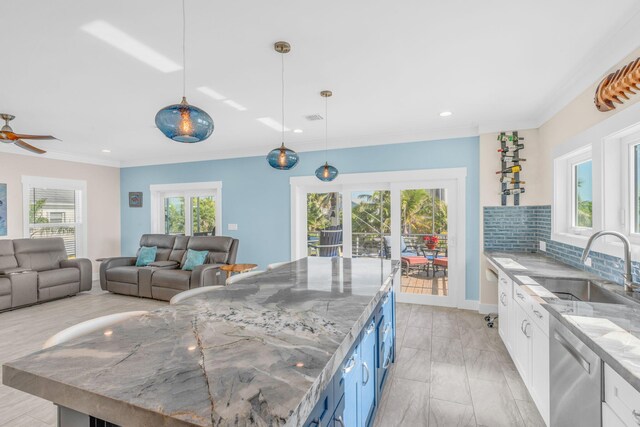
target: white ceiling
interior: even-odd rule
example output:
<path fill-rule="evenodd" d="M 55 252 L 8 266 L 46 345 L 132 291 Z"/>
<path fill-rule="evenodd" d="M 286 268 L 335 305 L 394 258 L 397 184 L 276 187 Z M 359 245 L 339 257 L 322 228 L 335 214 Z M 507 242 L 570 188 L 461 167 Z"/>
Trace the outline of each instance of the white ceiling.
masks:
<path fill-rule="evenodd" d="M 255 119 L 268 116 L 280 121 L 280 57 L 271 46 L 277 39 L 291 42 L 293 51 L 286 56 L 287 88 L 287 127 L 303 129 L 303 133 L 287 132 L 287 145 L 300 152 L 322 148 L 325 122 L 308 122 L 303 116 L 325 112 L 320 90 L 329 89 L 335 93 L 329 101 L 330 148 L 413 141 L 507 129 L 536 127 L 632 50 L 640 39 L 640 2 L 633 0 L 553 0 L 531 1 L 498 0 L 468 1 L 405 0 L 398 2 L 375 0 L 329 0 L 312 2 L 299 0 L 187 1 L 187 95 L 190 103 L 206 110 L 215 120 L 215 132 L 206 142 L 192 145 L 175 143 L 165 138 L 153 124 L 157 109 L 180 101 L 182 71 L 163 73 L 82 31 L 81 26 L 97 20 L 105 21 L 176 62 L 181 63 L 181 4 L 179 0 L 95 1 L 3 0 L 3 50 L 0 72 L 0 111 L 17 115 L 12 127 L 16 132 L 54 134 L 64 142 L 38 142 L 33 144 L 51 151 L 47 156 L 123 166 L 263 154 L 280 143 L 280 135 Z M 206 85 L 248 109 L 240 112 L 195 90 Z M 1 146 L 0 150 L 24 154 L 14 146 Z M 455 113 L 447 118 L 438 117 L 444 109 Z"/>

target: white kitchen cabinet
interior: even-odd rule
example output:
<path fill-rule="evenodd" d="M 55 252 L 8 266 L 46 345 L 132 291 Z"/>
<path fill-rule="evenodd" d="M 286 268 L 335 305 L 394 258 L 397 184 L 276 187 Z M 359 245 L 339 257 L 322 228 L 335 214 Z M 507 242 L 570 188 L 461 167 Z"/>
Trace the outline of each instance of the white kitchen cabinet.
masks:
<path fill-rule="evenodd" d="M 621 376 L 605 363 L 604 366 L 604 392 L 603 415 L 603 427 L 623 425 L 628 426 L 636 426 L 640 425 L 640 393 Z M 613 417 L 609 416 L 610 424 L 604 422 L 605 405 L 607 405 L 609 410 L 613 413 Z M 622 424 L 615 424 L 617 418 Z"/>
<path fill-rule="evenodd" d="M 515 323 L 517 327 L 513 341 L 513 349 L 512 358 L 524 382 L 527 386 L 530 384 L 531 368 L 531 335 L 532 325 L 524 309 L 518 304 L 513 304 L 515 307 Z"/>
<path fill-rule="evenodd" d="M 529 391 L 542 417 L 547 425 L 549 425 L 550 415 L 550 397 L 549 340 L 548 333 L 539 327 L 536 323 L 532 323 L 530 330 L 531 336 L 530 340 L 531 348 L 531 370 Z"/>
<path fill-rule="evenodd" d="M 499 334 L 503 341 L 509 353 L 512 353 L 512 339 L 513 323 L 511 305 L 513 305 L 512 294 L 512 290 L 513 282 L 503 273 L 499 274 L 498 289 L 498 316 L 499 314 L 498 324 Z"/>
<path fill-rule="evenodd" d="M 603 427 L 627 427 L 625 423 L 620 419 L 606 402 L 602 402 L 602 423 Z"/>

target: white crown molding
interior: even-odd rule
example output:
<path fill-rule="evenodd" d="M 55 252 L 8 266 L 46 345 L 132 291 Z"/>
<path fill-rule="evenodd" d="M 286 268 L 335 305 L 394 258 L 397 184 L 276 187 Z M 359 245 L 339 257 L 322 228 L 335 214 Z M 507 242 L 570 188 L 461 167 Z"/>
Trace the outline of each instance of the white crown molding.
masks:
<path fill-rule="evenodd" d="M 405 143 L 466 137 L 479 135 L 477 127 L 467 127 L 465 128 L 455 128 L 432 131 L 421 131 L 354 137 L 346 137 L 334 139 L 329 145 L 329 149 L 342 149 L 381 145 Z M 181 156 L 158 156 L 145 159 L 134 159 L 121 162 L 121 168 L 155 165 L 183 163 L 202 161 L 248 157 L 265 156 L 269 149 L 265 150 L 265 146 L 254 146 L 238 149 L 185 155 Z M 324 150 L 324 140 L 311 140 L 288 145 L 298 153 Z"/>
<path fill-rule="evenodd" d="M 640 6 L 636 12 L 624 17 L 618 24 L 613 26 L 613 30 L 585 55 L 579 66 L 549 95 L 548 99 L 539 110 L 538 114 L 534 115 L 536 119 L 534 128 L 539 128 L 576 98 L 610 71 L 617 64 L 639 47 L 640 33 Z"/>
<path fill-rule="evenodd" d="M 4 153 L 18 155 L 34 157 L 43 159 L 67 161 L 72 162 L 119 168 L 121 165 L 120 161 L 96 157 L 59 152 L 48 150 L 46 154 L 41 155 L 32 153 L 23 149 L 18 148 L 10 144 L 0 144 L 0 153 Z"/>

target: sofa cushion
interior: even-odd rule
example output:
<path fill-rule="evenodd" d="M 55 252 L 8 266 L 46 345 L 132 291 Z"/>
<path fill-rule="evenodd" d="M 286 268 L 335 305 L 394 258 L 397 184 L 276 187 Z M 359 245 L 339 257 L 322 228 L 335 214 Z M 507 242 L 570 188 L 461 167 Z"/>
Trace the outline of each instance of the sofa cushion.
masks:
<path fill-rule="evenodd" d="M 206 262 L 207 264 L 216 263 L 227 263 L 229 253 L 233 240 L 231 237 L 221 236 L 194 236 L 189 239 L 188 249 L 199 251 L 208 251 L 209 255 Z"/>
<path fill-rule="evenodd" d="M 67 259 L 66 249 L 62 238 L 43 238 L 41 239 L 17 239 L 13 241 L 16 258 L 20 267 L 38 271 L 43 271 L 57 269 L 59 268 L 60 261 Z"/>
<path fill-rule="evenodd" d="M 109 269 L 106 272 L 106 279 L 109 281 L 119 282 L 133 284 L 138 284 L 138 274 L 141 267 L 131 266 L 122 266 Z"/>
<path fill-rule="evenodd" d="M 135 266 L 141 267 L 146 266 L 155 261 L 158 248 L 156 246 L 150 247 L 144 246 L 139 249 L 137 258 Z"/>
<path fill-rule="evenodd" d="M 11 295 L 11 281 L 7 278 L 0 278 L 0 296 L 9 295 Z"/>
<path fill-rule="evenodd" d="M 173 247 L 169 256 L 169 261 L 175 261 L 182 265 L 183 261 L 187 248 L 190 238 L 189 236 L 176 236 L 175 242 Z"/>
<path fill-rule="evenodd" d="M 169 256 L 174 245 L 177 236 L 170 235 L 156 234 L 143 234 L 140 240 L 140 247 L 146 246 L 147 247 L 157 247 L 156 261 L 164 261 L 169 260 Z"/>
<path fill-rule="evenodd" d="M 158 286 L 180 290 L 185 290 L 190 289 L 191 271 L 177 270 L 158 270 L 153 273 L 152 280 L 152 286 Z"/>
<path fill-rule="evenodd" d="M 183 266 L 182 265 L 182 270 L 188 271 L 192 271 L 196 267 L 204 264 L 206 260 L 208 255 L 208 251 L 197 251 L 190 249 L 188 249 L 185 262 Z"/>
<path fill-rule="evenodd" d="M 14 268 L 18 267 L 18 263 L 14 253 L 13 241 L 9 240 L 0 240 L 0 269 L 4 270 L 5 269 Z"/>
<path fill-rule="evenodd" d="M 38 274 L 38 288 L 46 288 L 59 285 L 80 282 L 80 271 L 75 268 L 62 268 L 58 269 L 45 271 L 40 271 Z"/>

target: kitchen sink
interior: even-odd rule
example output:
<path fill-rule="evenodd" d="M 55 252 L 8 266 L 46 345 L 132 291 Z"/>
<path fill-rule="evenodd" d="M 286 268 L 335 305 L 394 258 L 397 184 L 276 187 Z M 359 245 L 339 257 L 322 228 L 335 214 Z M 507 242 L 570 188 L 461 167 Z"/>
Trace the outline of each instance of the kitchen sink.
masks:
<path fill-rule="evenodd" d="M 589 280 L 569 278 L 558 278 L 532 277 L 535 281 L 561 299 L 572 301 L 579 301 L 614 304 L 629 304 L 632 302 L 624 297 L 608 290 L 596 284 Z"/>

